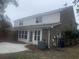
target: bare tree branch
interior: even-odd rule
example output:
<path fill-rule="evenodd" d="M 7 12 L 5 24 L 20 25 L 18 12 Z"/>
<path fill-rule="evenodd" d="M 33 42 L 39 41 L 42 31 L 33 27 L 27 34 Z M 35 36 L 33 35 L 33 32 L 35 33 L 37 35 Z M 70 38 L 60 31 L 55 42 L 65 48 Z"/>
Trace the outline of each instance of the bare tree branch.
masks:
<path fill-rule="evenodd" d="M 72 2 L 76 5 L 79 1 L 79 0 L 75 0 Z"/>

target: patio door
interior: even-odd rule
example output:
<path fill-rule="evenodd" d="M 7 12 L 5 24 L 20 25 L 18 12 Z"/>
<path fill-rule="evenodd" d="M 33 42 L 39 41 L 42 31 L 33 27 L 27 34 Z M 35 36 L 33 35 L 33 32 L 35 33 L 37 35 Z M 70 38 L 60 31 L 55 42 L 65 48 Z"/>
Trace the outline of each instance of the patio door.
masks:
<path fill-rule="evenodd" d="M 40 37 L 40 30 L 35 30 L 34 33 L 34 37 L 33 42 L 34 44 L 38 44 L 38 42 L 39 42 L 41 38 Z"/>

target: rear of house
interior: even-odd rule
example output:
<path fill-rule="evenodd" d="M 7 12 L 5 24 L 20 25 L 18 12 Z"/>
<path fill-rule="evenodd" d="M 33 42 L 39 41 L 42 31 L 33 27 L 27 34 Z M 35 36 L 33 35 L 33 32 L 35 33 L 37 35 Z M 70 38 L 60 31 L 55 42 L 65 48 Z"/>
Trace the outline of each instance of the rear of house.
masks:
<path fill-rule="evenodd" d="M 50 48 L 50 46 L 57 46 L 58 44 L 58 39 L 53 39 L 57 37 L 58 38 L 62 37 L 61 36 L 61 33 L 66 30 L 76 30 L 77 29 L 77 25 L 76 25 L 74 13 L 73 6 L 69 6 L 69 7 L 62 8 L 55 10 L 43 13 L 37 14 L 38 15 L 33 15 L 28 17 L 22 18 L 15 21 L 14 22 L 14 28 L 17 32 L 17 36 L 19 41 L 25 42 L 30 44 L 34 44 L 37 45 L 39 41 L 41 41 L 45 40 Z"/>

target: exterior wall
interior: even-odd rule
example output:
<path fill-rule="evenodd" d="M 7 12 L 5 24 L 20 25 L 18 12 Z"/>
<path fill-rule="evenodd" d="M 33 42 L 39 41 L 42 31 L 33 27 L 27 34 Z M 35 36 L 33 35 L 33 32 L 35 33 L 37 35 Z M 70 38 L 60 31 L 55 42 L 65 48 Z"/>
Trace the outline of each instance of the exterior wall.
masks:
<path fill-rule="evenodd" d="M 47 43 L 48 39 L 48 29 L 43 29 L 42 32 L 42 40 L 45 40 Z"/>
<path fill-rule="evenodd" d="M 15 27 L 19 26 L 19 21 L 23 21 L 23 26 L 36 25 L 44 24 L 48 24 L 60 22 L 60 13 L 56 13 L 54 14 L 50 14 L 41 16 L 37 16 L 38 17 L 42 17 L 42 22 L 38 23 L 36 23 L 36 16 L 33 17 L 25 18 L 18 20 L 15 21 L 14 24 Z"/>
<path fill-rule="evenodd" d="M 62 31 L 69 30 L 76 30 L 77 28 L 75 17 L 73 7 L 71 6 L 69 7 L 68 7 L 64 9 L 63 8 L 63 12 L 62 10 L 60 14 L 61 16 L 60 20 L 61 19 L 60 21 L 62 25 L 61 24 L 61 29 Z"/>

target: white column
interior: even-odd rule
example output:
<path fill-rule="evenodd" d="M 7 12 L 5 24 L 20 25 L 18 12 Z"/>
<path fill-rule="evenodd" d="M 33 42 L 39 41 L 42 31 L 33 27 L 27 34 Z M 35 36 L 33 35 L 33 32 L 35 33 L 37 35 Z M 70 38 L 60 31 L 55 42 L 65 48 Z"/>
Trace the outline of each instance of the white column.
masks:
<path fill-rule="evenodd" d="M 19 29 L 17 34 L 18 36 L 18 42 L 19 40 Z"/>
<path fill-rule="evenodd" d="M 34 41 L 35 35 L 35 31 L 33 29 L 33 40 L 32 38 L 33 45 L 35 43 L 35 39 Z"/>
<path fill-rule="evenodd" d="M 30 38 L 29 33 L 30 31 L 28 29 L 27 34 L 27 40 L 29 43 L 29 36 Z"/>
<path fill-rule="evenodd" d="M 40 31 L 40 41 L 42 41 L 42 28 Z"/>
<path fill-rule="evenodd" d="M 50 48 L 50 29 L 48 29 L 48 48 Z"/>

